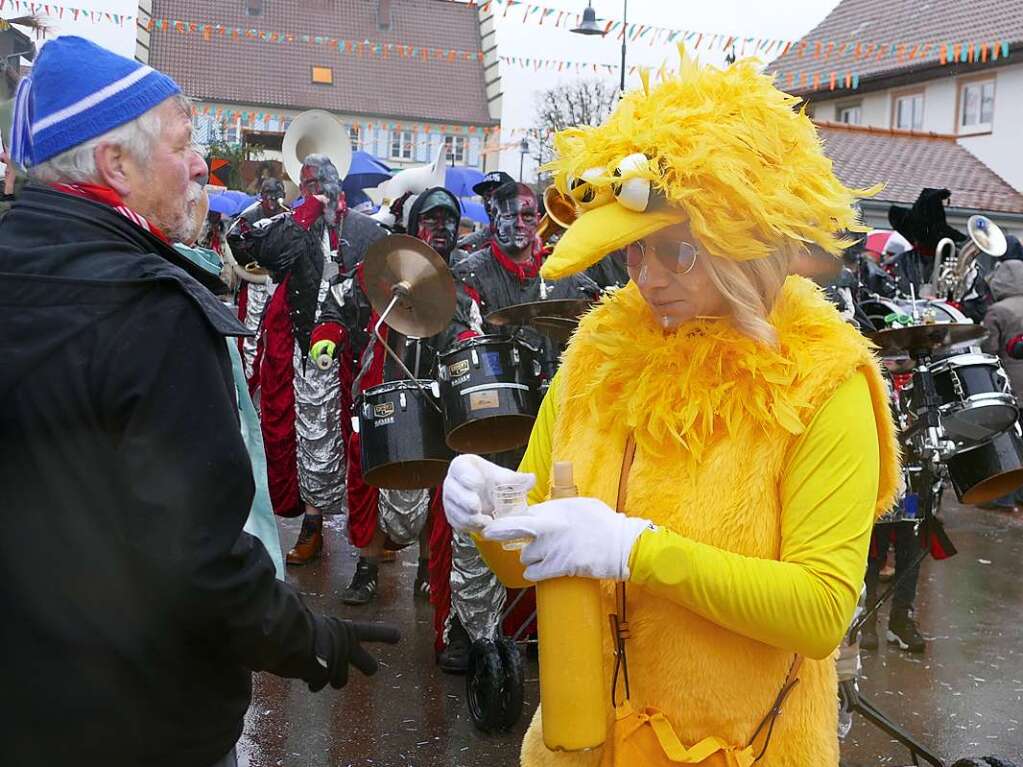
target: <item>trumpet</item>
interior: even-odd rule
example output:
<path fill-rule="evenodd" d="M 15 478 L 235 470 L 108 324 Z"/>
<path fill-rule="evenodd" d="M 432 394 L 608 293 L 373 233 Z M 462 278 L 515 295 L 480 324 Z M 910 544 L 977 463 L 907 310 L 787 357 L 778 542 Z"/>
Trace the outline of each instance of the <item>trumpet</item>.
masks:
<path fill-rule="evenodd" d="M 553 238 L 562 234 L 578 218 L 579 212 L 575 201 L 569 196 L 559 191 L 555 186 L 551 185 L 544 190 L 543 197 L 545 212 L 538 225 L 537 233 L 542 242 L 546 243 Z"/>

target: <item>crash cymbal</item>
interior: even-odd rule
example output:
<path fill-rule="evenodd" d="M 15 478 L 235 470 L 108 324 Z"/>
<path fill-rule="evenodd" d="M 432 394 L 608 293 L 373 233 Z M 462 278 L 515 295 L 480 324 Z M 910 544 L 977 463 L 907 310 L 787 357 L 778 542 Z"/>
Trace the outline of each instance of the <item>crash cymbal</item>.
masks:
<path fill-rule="evenodd" d="M 879 347 L 879 353 L 883 356 L 901 356 L 935 352 L 954 346 L 978 340 L 986 336 L 987 332 L 982 326 L 969 323 L 941 323 L 916 325 L 882 330 L 868 335 Z"/>
<path fill-rule="evenodd" d="M 398 295 L 398 300 L 385 319 L 388 326 L 409 337 L 426 338 L 441 332 L 453 319 L 456 304 L 454 279 L 444 259 L 431 247 L 417 238 L 402 234 L 394 234 L 377 241 L 370 246 L 365 256 L 364 275 L 368 297 L 373 309 L 382 316 L 394 297 Z"/>
<path fill-rule="evenodd" d="M 488 323 L 498 326 L 511 325 L 533 325 L 537 318 L 547 318 L 553 320 L 565 320 L 577 325 L 580 317 L 596 302 L 590 299 L 553 299 L 549 300 L 525 303 L 509 306 L 489 314 L 485 318 Z"/>

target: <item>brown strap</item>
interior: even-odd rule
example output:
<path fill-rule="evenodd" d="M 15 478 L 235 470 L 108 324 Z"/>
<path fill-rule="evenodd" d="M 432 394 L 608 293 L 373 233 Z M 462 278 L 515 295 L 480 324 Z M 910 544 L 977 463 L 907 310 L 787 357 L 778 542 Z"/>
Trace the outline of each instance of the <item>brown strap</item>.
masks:
<path fill-rule="evenodd" d="M 766 726 L 765 738 L 762 746 L 754 761 L 759 761 L 765 754 L 769 745 L 777 718 L 781 714 L 782 706 L 791 691 L 799 683 L 798 674 L 804 659 L 801 654 L 796 653 L 791 663 L 783 685 L 769 711 L 758 725 L 747 746 L 752 746 Z"/>
<path fill-rule="evenodd" d="M 616 504 L 616 511 L 619 513 L 625 513 L 625 506 L 629 477 L 635 454 L 636 447 L 634 439 L 631 432 L 626 441 L 620 473 L 619 480 Z"/>
<path fill-rule="evenodd" d="M 616 612 L 609 616 L 612 634 L 615 645 L 615 661 L 612 682 L 611 696 L 613 704 L 617 705 L 617 683 L 620 671 L 623 675 L 625 699 L 629 699 L 630 691 L 625 641 L 630 635 L 627 619 L 626 600 L 626 587 L 624 582 L 616 582 Z M 617 513 L 624 513 L 629 477 L 635 454 L 635 442 L 631 432 L 626 439 L 619 479 L 616 506 Z"/>

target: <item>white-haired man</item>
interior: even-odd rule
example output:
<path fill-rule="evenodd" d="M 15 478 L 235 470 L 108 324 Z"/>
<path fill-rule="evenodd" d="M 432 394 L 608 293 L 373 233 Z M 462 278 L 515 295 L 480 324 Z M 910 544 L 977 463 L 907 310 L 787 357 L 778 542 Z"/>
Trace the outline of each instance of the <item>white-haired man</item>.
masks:
<path fill-rule="evenodd" d="M 7 704 L 0 721 L 4 765 L 131 765 L 150 767 L 232 765 L 251 691 L 250 671 L 261 670 L 305 680 L 313 690 L 346 684 L 350 664 L 368 675 L 377 665 L 359 641 L 397 641 L 396 630 L 311 614 L 294 590 L 275 579 L 272 562 L 261 544 L 242 530 L 253 496 L 253 473 L 238 427 L 235 393 L 224 337 L 247 332 L 211 292 L 224 286 L 168 245 L 191 237 L 206 167 L 191 145 L 190 109 L 171 78 L 78 38 L 64 36 L 44 45 L 28 80 L 18 86 L 11 158 L 29 171 L 30 182 L 0 224 L 0 517 L 6 533 L 0 537 L 0 672 Z"/>

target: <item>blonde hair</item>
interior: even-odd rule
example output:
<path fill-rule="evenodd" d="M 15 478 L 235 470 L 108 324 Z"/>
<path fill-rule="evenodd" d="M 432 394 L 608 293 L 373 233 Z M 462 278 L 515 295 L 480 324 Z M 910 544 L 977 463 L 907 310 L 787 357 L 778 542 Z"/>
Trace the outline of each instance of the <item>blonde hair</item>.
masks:
<path fill-rule="evenodd" d="M 731 319 L 740 331 L 754 339 L 770 346 L 778 346 L 777 332 L 769 318 L 771 311 L 788 275 L 792 254 L 790 250 L 783 249 L 770 256 L 742 261 L 737 261 L 705 253 L 701 254 L 708 277 L 731 309 Z"/>

